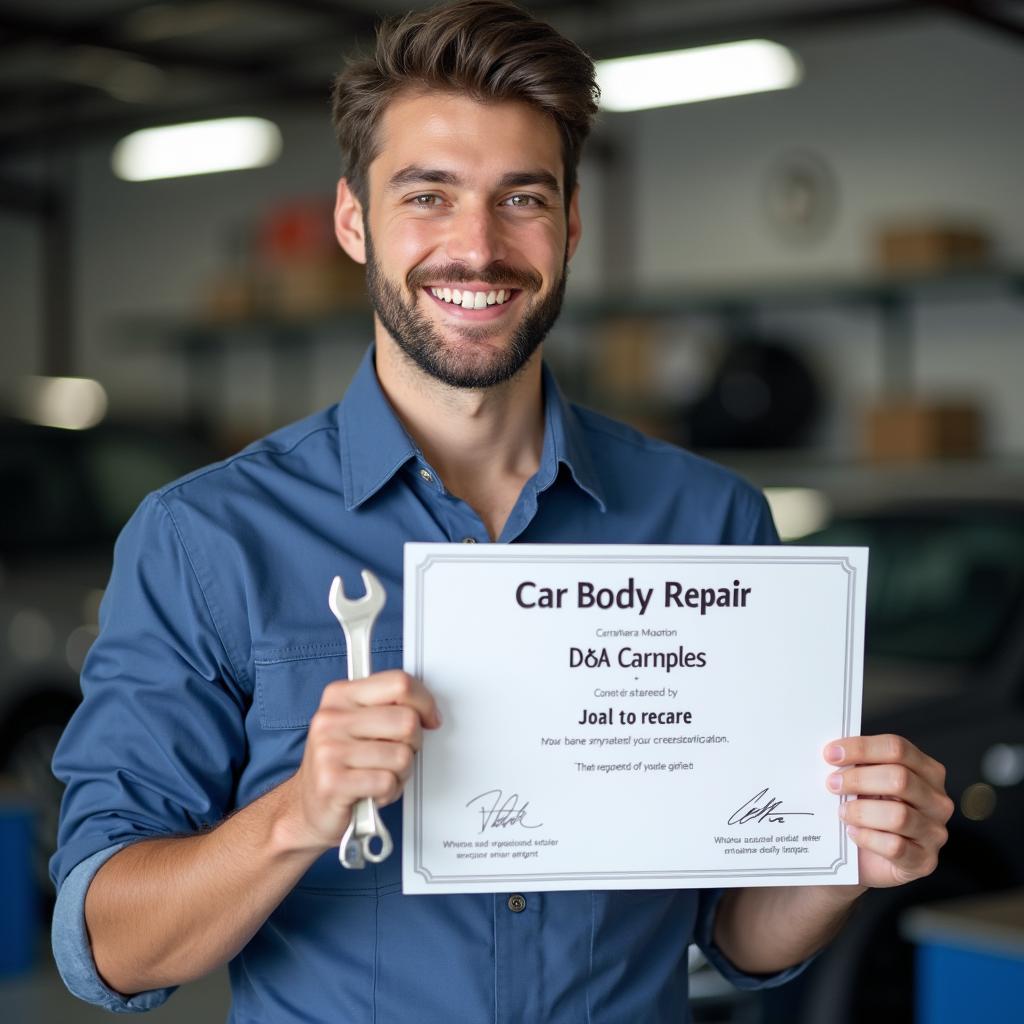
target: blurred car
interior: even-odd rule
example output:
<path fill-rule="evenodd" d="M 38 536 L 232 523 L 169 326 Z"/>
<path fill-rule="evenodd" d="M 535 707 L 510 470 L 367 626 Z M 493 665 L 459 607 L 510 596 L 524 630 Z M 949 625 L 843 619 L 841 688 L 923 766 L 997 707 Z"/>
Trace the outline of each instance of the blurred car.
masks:
<path fill-rule="evenodd" d="M 148 492 L 212 458 L 205 446 L 177 432 L 105 422 L 86 430 L 57 429 L 11 419 L 0 419 L 0 626 L 0 772 L 14 777 L 17 786 L 31 797 L 37 809 L 39 845 L 36 861 L 41 883 L 48 889 L 46 861 L 55 844 L 61 787 L 51 774 L 50 764 L 56 742 L 80 698 L 78 674 L 96 632 L 99 603 L 110 572 L 113 540 L 142 497 Z"/>
<path fill-rule="evenodd" d="M 845 495 L 846 510 L 835 514 L 827 526 L 797 540 L 801 544 L 867 546 L 870 550 L 867 601 L 863 734 L 902 734 L 947 767 L 947 789 L 956 806 L 936 873 L 911 885 L 868 892 L 837 939 L 796 983 L 763 997 L 764 1020 L 789 1024 L 884 1024 L 914 1020 L 913 949 L 900 935 L 900 917 L 908 907 L 959 895 L 1024 885 L 1024 860 L 1019 849 L 1024 830 L 1024 475 L 950 470 L 930 478 L 923 472 L 894 473 Z"/>

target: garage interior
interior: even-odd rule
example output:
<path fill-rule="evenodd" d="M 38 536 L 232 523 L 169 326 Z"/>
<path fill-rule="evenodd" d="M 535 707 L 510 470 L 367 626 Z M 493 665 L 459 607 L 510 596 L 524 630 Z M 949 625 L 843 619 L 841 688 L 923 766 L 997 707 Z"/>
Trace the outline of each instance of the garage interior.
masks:
<path fill-rule="evenodd" d="M 900 892 L 872 891 L 839 938 L 795 984 L 768 993 L 736 993 L 692 956 L 693 1020 L 765 1024 L 941 1023 L 1013 1008 L 1006 987 L 1024 979 L 1024 401 L 1024 131 L 1024 3 L 1014 0 L 539 0 L 527 6 L 600 60 L 760 39 L 786 47 L 797 69 L 789 88 L 602 113 L 580 164 L 583 241 L 572 263 L 564 311 L 544 350 L 568 397 L 733 468 L 766 491 L 783 542 L 870 546 L 864 731 L 900 731 L 945 763 L 956 809 L 938 872 Z M 45 766 L 76 699 L 77 673 L 91 642 L 116 533 L 145 492 L 340 399 L 372 336 L 362 270 L 339 251 L 330 219 L 341 162 L 330 123 L 329 87 L 346 54 L 368 44 L 378 18 L 429 5 L 406 0 L 3 0 L 0 9 L 0 292 L 6 323 L 0 361 L 0 743 L 2 899 L 23 909 L 0 944 L 0 1002 L 12 1020 L 78 1022 L 108 1018 L 65 992 L 48 951 L 52 890 L 42 873 L 60 792 Z M 158 126 L 247 117 L 271 123 L 271 142 L 260 167 L 129 181 L 117 161 L 126 136 Z M 230 996 L 221 972 L 183 988 L 151 1018 L 200 1024 L 225 1020 Z"/>

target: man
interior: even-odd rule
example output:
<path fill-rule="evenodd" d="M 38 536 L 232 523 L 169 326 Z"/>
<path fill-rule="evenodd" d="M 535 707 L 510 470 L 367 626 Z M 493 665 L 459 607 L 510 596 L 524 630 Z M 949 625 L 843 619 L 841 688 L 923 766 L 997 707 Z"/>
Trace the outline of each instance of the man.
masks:
<path fill-rule="evenodd" d="M 686 946 L 697 940 L 723 973 L 742 986 L 779 983 L 829 938 L 864 887 L 904 883 L 933 869 L 951 809 L 939 764 L 895 737 L 845 738 L 827 748 L 831 789 L 863 797 L 844 808 L 860 853 L 861 886 L 665 892 L 583 892 L 407 897 L 400 892 L 400 855 L 358 872 L 339 868 L 336 848 L 358 797 L 375 797 L 400 844 L 399 799 L 424 729 L 444 728 L 434 700 L 423 684 L 401 672 L 401 560 L 404 541 L 770 543 L 776 539 L 762 497 L 726 471 L 565 402 L 541 364 L 541 342 L 559 311 L 567 267 L 581 236 L 575 168 L 595 107 L 592 64 L 574 45 L 506 2 L 467 0 L 384 27 L 374 56 L 349 67 L 335 85 L 335 121 L 349 164 L 337 192 L 336 231 L 345 252 L 365 264 L 375 315 L 375 342 L 342 403 L 148 497 L 119 540 L 101 630 L 83 674 L 84 701 L 58 749 L 54 768 L 68 786 L 54 876 L 60 890 L 54 925 L 56 955 L 67 983 L 80 996 L 124 1012 L 162 1003 L 172 987 L 230 961 L 234 1021 L 652 1022 L 686 1020 Z M 325 598 L 335 572 L 351 582 L 367 566 L 383 580 L 390 596 L 373 642 L 375 675 L 359 682 L 336 681 L 345 651 Z"/>

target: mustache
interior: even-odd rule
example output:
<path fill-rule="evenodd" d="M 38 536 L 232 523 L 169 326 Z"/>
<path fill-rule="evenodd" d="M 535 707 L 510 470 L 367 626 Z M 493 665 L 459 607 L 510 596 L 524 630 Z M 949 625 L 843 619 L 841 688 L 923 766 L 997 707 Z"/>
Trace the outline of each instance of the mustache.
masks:
<path fill-rule="evenodd" d="M 534 272 L 496 263 L 476 272 L 460 264 L 451 264 L 418 267 L 409 272 L 406 279 L 409 289 L 415 291 L 433 282 L 443 281 L 447 283 L 480 282 L 498 287 L 503 286 L 539 292 L 542 284 L 541 276 Z"/>

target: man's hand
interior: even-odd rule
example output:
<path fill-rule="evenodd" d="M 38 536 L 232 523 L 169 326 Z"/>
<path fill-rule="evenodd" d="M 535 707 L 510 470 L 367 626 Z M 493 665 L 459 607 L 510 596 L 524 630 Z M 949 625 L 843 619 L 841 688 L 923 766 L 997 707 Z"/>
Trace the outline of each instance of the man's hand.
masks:
<path fill-rule="evenodd" d="M 859 851 L 859 879 L 862 886 L 887 887 L 899 885 L 930 874 L 937 866 L 938 852 L 949 838 L 945 827 L 955 806 L 944 790 L 945 768 L 902 737 L 891 735 L 845 737 L 828 744 L 824 752 L 825 760 L 841 769 L 828 776 L 827 787 L 833 792 L 857 797 L 840 805 L 839 813 Z"/>
<path fill-rule="evenodd" d="M 135 993 L 192 980 L 235 957 L 313 863 L 325 851 L 338 845 L 357 799 L 374 796 L 381 804 L 395 801 L 401 793 L 422 740 L 422 728 L 437 728 L 441 722 L 434 700 L 421 683 L 401 671 L 387 671 L 358 681 L 329 683 L 311 721 L 302 763 L 291 777 L 206 832 L 129 844 L 109 859 L 96 874 L 86 896 L 85 913 L 92 949 L 100 975 L 116 992 Z"/>
<path fill-rule="evenodd" d="M 400 670 L 379 672 L 361 680 L 331 682 L 324 690 L 318 710 L 310 721 L 302 763 L 290 783 L 298 820 L 292 823 L 303 844 L 325 849 L 338 845 L 358 799 L 372 796 L 380 806 L 397 801 L 412 770 L 414 753 L 422 747 L 422 728 L 439 728 L 441 721 L 434 699 L 421 682 Z"/>

